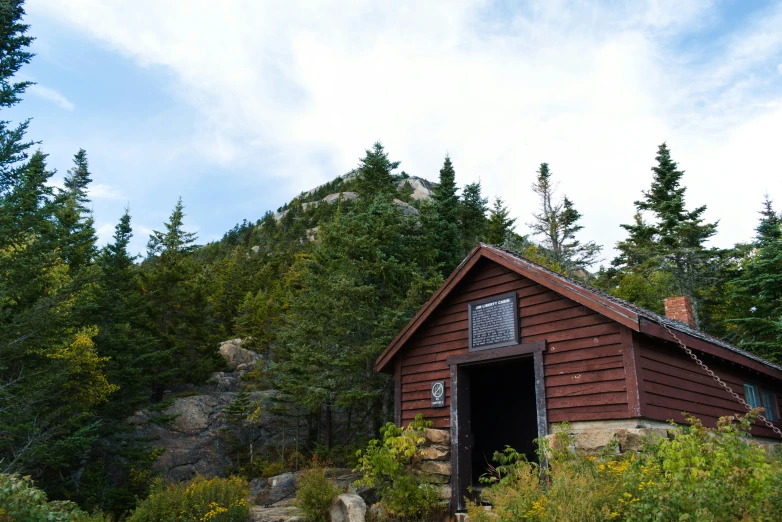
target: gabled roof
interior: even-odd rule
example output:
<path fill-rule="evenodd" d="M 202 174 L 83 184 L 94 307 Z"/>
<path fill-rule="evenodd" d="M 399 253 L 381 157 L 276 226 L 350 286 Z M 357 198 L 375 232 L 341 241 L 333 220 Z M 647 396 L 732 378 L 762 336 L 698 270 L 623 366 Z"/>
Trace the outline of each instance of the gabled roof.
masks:
<path fill-rule="evenodd" d="M 778 379 L 782 380 L 782 367 L 743 350 L 683 323 L 664 317 L 597 289 L 575 279 L 565 276 L 524 258 L 518 254 L 509 250 L 482 243 L 476 246 L 377 359 L 376 367 L 379 372 L 389 371 L 391 360 L 431 314 L 480 259 L 485 258 L 493 261 L 621 324 L 635 331 L 669 341 L 673 340 L 665 327 L 675 331 L 680 339 L 689 347 L 746 367 Z"/>

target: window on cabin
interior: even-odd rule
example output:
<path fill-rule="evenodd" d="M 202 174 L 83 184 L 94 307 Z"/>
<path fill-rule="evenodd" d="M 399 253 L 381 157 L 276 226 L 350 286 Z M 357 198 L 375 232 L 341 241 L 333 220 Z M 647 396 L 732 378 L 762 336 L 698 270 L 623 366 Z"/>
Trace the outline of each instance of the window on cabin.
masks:
<path fill-rule="evenodd" d="M 774 393 L 768 390 L 763 390 L 762 395 L 762 399 L 764 410 L 765 410 L 764 415 L 769 421 L 778 421 L 779 419 L 777 410 L 776 397 Z"/>
<path fill-rule="evenodd" d="M 775 394 L 769 390 L 761 389 L 754 384 L 744 383 L 745 398 L 746 402 L 753 408 L 764 408 L 764 416 L 770 421 L 779 421 L 779 416 L 777 406 L 777 399 Z"/>
<path fill-rule="evenodd" d="M 757 385 L 745 383 L 744 385 L 745 397 L 746 402 L 753 408 L 757 408 L 762 407 L 761 402 L 759 391 Z"/>

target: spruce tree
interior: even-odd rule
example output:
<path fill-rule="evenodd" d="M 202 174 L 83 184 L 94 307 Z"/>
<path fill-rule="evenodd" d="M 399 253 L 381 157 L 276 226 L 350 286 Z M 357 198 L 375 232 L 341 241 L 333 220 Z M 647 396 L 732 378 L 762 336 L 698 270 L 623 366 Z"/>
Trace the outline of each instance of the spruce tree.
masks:
<path fill-rule="evenodd" d="M 456 267 L 463 257 L 460 241 L 459 220 L 460 215 L 459 200 L 455 180 L 455 172 L 450 157 L 446 155 L 443 166 L 440 171 L 439 182 L 434 191 L 433 200 L 435 218 L 434 229 L 434 246 L 437 251 L 437 260 L 442 266 L 444 275 L 448 274 Z"/>
<path fill-rule="evenodd" d="M 91 212 L 87 207 L 89 200 L 87 194 L 87 188 L 92 181 L 85 149 L 80 149 L 74 157 L 74 167 L 67 172 L 64 181 L 64 189 L 58 194 L 57 215 L 60 228 L 62 257 L 74 273 L 91 263 L 97 251 L 93 217 Z"/>
<path fill-rule="evenodd" d="M 0 370 L 0 472 L 15 471 L 34 473 L 46 487 L 55 487 L 72 471 L 97 436 L 96 426 L 90 422 L 96 409 L 117 388 L 107 380 L 103 370 L 106 359 L 98 355 L 94 345 L 97 328 L 79 322 L 75 307 L 84 305 L 84 296 L 75 289 L 67 266 L 63 263 L 58 250 L 59 238 L 55 224 L 56 207 L 44 154 L 39 151 L 33 154 L 28 165 L 19 171 L 12 188 L 3 199 L 0 209 L 4 225 L 3 246 L 0 250 L 0 347 L 2 351 Z M 49 483 L 51 476 L 58 477 Z"/>
<path fill-rule="evenodd" d="M 166 387 L 178 382 L 201 382 L 216 368 L 220 361 L 217 347 L 224 334 L 217 323 L 209 316 L 208 295 L 208 282 L 201 279 L 202 267 L 194 254 L 196 248 L 196 234 L 184 231 L 184 208 L 180 197 L 163 231 L 153 231 L 147 244 L 147 257 L 142 266 L 142 281 L 146 290 L 145 298 L 150 319 L 150 328 L 160 340 L 158 346 L 162 363 L 155 367 L 153 374 L 153 393 L 155 399 L 160 399 Z"/>
<path fill-rule="evenodd" d="M 27 33 L 29 26 L 21 21 L 25 14 L 22 0 L 6 0 L 0 3 L 0 110 L 12 107 L 19 102 L 26 89 L 33 82 L 27 81 L 15 82 L 14 78 L 23 65 L 28 64 L 34 55 L 28 49 L 33 40 Z M 28 158 L 27 151 L 33 143 L 25 140 L 29 119 L 13 127 L 10 121 L 0 118 L 0 199 L 14 187 L 23 168 L 23 162 Z"/>
<path fill-rule="evenodd" d="M 514 218 L 509 218 L 509 211 L 500 197 L 496 197 L 490 212 L 487 227 L 486 241 L 490 244 L 501 246 L 511 237 L 516 219 Z"/>
<path fill-rule="evenodd" d="M 577 233 L 584 228 L 579 222 L 582 216 L 575 208 L 573 203 L 566 195 L 562 201 L 556 200 L 554 183 L 547 163 L 541 163 L 536 181 L 531 188 L 540 197 L 540 211 L 533 214 L 534 221 L 528 225 L 533 231 L 535 235 L 542 236 L 543 240 L 542 245 L 548 252 L 549 261 L 567 272 L 584 269 L 595 263 L 602 247 L 593 242 L 582 243 L 576 237 Z"/>
<path fill-rule="evenodd" d="M 396 180 L 392 172 L 399 166 L 400 162 L 393 162 L 388 159 L 388 155 L 381 142 L 376 142 L 371 149 L 367 149 L 365 157 L 361 158 L 356 180 L 356 190 L 361 198 L 367 200 L 381 195 L 392 199 L 397 194 Z"/>
<path fill-rule="evenodd" d="M 482 190 L 480 182 L 476 182 L 465 186 L 462 192 L 461 204 L 459 221 L 461 230 L 461 240 L 462 250 L 465 255 L 474 248 L 477 243 L 485 240 L 488 227 L 488 220 L 486 215 L 488 211 L 488 199 L 482 196 Z"/>
<path fill-rule="evenodd" d="M 107 365 L 107 372 L 111 381 L 121 387 L 111 402 L 102 408 L 103 415 L 114 421 L 123 419 L 149 400 L 150 376 L 155 367 L 162 363 L 155 339 L 147 329 L 144 296 L 139 278 L 138 268 L 135 264 L 136 256 L 130 254 L 128 249 L 132 234 L 130 210 L 126 209 L 116 226 L 112 241 L 101 250 L 97 257 L 96 264 L 99 271 L 99 281 L 95 299 L 96 304 L 94 318 L 100 329 L 95 343 L 100 354 L 109 358 Z"/>
<path fill-rule="evenodd" d="M 166 231 L 153 231 L 147 245 L 147 255 L 150 259 L 158 256 L 170 258 L 174 258 L 182 254 L 187 254 L 194 251 L 198 248 L 195 244 L 197 234 L 184 231 L 184 225 L 183 221 L 184 217 L 184 207 L 180 196 L 168 222 L 164 224 Z"/>
<path fill-rule="evenodd" d="M 680 184 L 684 173 L 672 158 L 668 146 L 664 143 L 659 145 L 651 188 L 643 193 L 643 198 L 635 202 L 637 213 L 635 224 L 621 226 L 630 233 L 627 239 L 616 244 L 619 254 L 612 263 L 615 268 L 616 281 L 610 284 L 620 296 L 633 300 L 633 295 L 644 295 L 653 310 L 661 311 L 663 298 L 674 295 L 683 295 L 692 298 L 697 319 L 703 290 L 714 284 L 722 269 L 720 250 L 705 247 L 705 242 L 717 232 L 717 223 L 705 223 L 703 217 L 706 205 L 688 211 L 685 202 L 686 187 Z M 653 220 L 648 224 L 643 218 L 643 213 L 649 214 Z M 624 290 L 628 288 L 634 288 L 629 293 Z"/>
<path fill-rule="evenodd" d="M 773 207 L 773 203 L 768 194 L 764 195 L 763 207 L 760 212 L 761 216 L 760 222 L 756 230 L 756 245 L 761 248 L 782 238 L 782 217 L 776 213 Z"/>
<path fill-rule="evenodd" d="M 731 282 L 731 306 L 736 316 L 729 321 L 737 328 L 732 334 L 739 346 L 775 362 L 782 363 L 782 230 L 780 226 L 780 216 L 774 211 L 771 200 L 766 196 L 762 206 L 760 223 L 756 229 L 755 251 L 753 256 L 748 257 L 742 268 L 740 275 Z"/>

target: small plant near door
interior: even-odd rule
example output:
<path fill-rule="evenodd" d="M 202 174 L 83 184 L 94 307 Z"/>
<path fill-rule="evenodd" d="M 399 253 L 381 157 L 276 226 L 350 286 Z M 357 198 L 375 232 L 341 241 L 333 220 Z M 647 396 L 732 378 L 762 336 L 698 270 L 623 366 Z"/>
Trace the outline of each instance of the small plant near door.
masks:
<path fill-rule="evenodd" d="M 358 463 L 356 470 L 364 475 L 356 484 L 362 486 L 376 488 L 385 517 L 391 520 L 406 520 L 413 521 L 426 520 L 441 508 L 436 488 L 425 475 L 415 473 L 414 466 L 419 456 L 419 446 L 425 442 L 424 431 L 433 425 L 431 421 L 424 420 L 420 414 L 406 429 L 398 428 L 392 423 L 387 423 L 380 431 L 382 440 L 371 440 L 365 449 L 357 451 Z"/>
<path fill-rule="evenodd" d="M 744 417 L 722 417 L 714 428 L 705 428 L 697 418 L 688 417 L 690 427 L 673 426 L 671 438 L 648 442 L 642 451 L 620 455 L 584 456 L 572 454 L 565 439 L 549 441 L 542 445 L 549 462 L 549 468 L 542 468 L 521 458 L 510 448 L 497 455 L 498 463 L 487 480 L 492 484 L 482 492 L 482 501 L 494 506 L 490 513 L 476 503 L 469 503 L 468 512 L 474 522 L 507 522 L 524 520 L 542 522 L 626 520 L 631 521 L 774 521 L 782 519 L 782 460 L 750 439 L 748 433 L 757 412 L 751 412 Z"/>

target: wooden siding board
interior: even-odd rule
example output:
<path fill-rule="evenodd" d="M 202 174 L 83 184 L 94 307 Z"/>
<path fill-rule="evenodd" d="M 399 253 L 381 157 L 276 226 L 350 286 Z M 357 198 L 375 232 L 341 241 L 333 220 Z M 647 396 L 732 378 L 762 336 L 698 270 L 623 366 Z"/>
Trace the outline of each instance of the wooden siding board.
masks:
<path fill-rule="evenodd" d="M 570 329 L 565 323 L 562 330 L 555 332 L 526 336 L 522 326 L 522 343 L 533 342 L 541 340 L 545 340 L 550 343 L 567 340 L 594 337 L 607 334 L 618 333 L 618 324 L 614 322 Z"/>
<path fill-rule="evenodd" d="M 594 337 L 590 337 L 556 342 L 548 344 L 548 352 L 551 353 L 555 352 L 558 353 L 564 351 L 608 345 L 621 344 L 621 338 L 618 332 Z"/>
<path fill-rule="evenodd" d="M 623 368 L 624 364 L 621 355 L 595 360 L 589 359 L 558 364 L 545 363 L 546 376 L 553 375 L 573 374 L 617 368 Z"/>
<path fill-rule="evenodd" d="M 532 327 L 566 319 L 590 316 L 591 315 L 597 315 L 580 305 L 567 303 L 568 306 L 563 307 L 556 310 L 540 313 L 530 316 L 525 315 L 524 320 L 524 325 L 528 331 Z"/>
<path fill-rule="evenodd" d="M 546 385 L 548 389 L 551 389 L 562 386 L 566 387 L 588 383 L 606 382 L 624 379 L 624 368 L 616 368 L 605 370 L 583 372 L 575 374 L 561 374 L 546 376 Z"/>
<path fill-rule="evenodd" d="M 559 397 L 571 397 L 585 395 L 591 395 L 610 392 L 623 392 L 627 388 L 623 375 L 621 379 L 606 381 L 602 381 L 587 383 L 581 382 L 564 386 L 548 387 L 547 394 L 548 398 Z M 545 383 L 548 385 L 548 379 Z"/>

